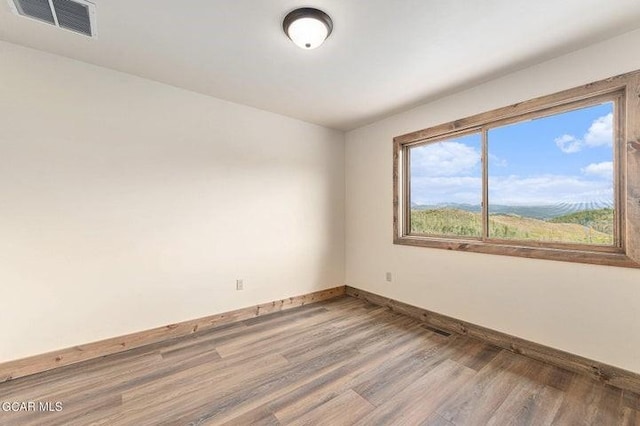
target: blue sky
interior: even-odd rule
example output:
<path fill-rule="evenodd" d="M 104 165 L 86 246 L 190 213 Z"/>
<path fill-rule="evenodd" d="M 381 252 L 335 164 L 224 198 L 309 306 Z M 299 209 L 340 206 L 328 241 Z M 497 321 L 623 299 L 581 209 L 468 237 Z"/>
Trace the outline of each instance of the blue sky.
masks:
<path fill-rule="evenodd" d="M 547 117 L 496 128 L 489 130 L 489 204 L 526 205 L 551 205 L 578 204 L 594 207 L 611 206 L 613 199 L 613 164 L 612 129 L 613 103 L 607 103 Z M 413 148 L 411 152 L 412 202 L 426 205 L 446 203 L 460 203 L 479 204 L 481 199 L 481 138 L 479 133 L 467 136 Z"/>

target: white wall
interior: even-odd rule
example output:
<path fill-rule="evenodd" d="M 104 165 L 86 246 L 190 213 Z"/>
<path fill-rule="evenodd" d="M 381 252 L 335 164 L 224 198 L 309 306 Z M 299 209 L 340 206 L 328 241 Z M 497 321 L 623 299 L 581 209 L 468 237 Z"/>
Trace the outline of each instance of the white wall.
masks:
<path fill-rule="evenodd" d="M 392 137 L 576 86 L 640 68 L 640 55 L 635 54 L 640 44 L 640 30 L 521 71 L 347 133 L 346 151 L 347 249 L 346 284 L 521 337 L 640 373 L 640 270 L 458 252 L 396 245 L 392 245 Z M 385 283 L 385 271 L 394 272 L 394 283 Z"/>
<path fill-rule="evenodd" d="M 0 42 L 0 323 L 3 327 L 0 343 L 0 362 L 340 285 L 344 283 L 344 134 L 278 115 L 222 101 L 117 72 Z M 244 278 L 245 291 L 235 292 L 235 278 Z"/>

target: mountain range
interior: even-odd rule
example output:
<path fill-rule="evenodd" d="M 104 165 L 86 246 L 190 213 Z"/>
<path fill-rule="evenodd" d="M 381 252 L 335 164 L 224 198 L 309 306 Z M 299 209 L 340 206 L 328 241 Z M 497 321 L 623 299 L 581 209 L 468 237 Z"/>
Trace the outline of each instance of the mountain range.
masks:
<path fill-rule="evenodd" d="M 555 205 L 510 205 L 490 204 L 490 214 L 515 215 L 543 220 L 547 220 L 573 213 L 613 207 L 610 203 L 593 202 L 591 203 L 562 203 Z M 451 203 L 431 205 L 424 205 L 412 203 L 411 210 L 432 210 L 449 208 L 454 209 L 477 213 L 481 211 L 481 207 L 479 204 Z"/>

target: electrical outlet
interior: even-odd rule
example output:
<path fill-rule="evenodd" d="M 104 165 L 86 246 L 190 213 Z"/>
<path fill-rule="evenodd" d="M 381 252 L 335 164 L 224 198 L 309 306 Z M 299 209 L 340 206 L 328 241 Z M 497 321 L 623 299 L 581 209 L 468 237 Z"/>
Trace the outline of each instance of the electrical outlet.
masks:
<path fill-rule="evenodd" d="M 243 283 L 243 279 L 237 279 L 236 282 L 236 290 L 243 290 L 244 287 Z"/>
<path fill-rule="evenodd" d="M 388 282 L 392 282 L 392 273 L 390 272 L 386 272 L 386 281 Z"/>

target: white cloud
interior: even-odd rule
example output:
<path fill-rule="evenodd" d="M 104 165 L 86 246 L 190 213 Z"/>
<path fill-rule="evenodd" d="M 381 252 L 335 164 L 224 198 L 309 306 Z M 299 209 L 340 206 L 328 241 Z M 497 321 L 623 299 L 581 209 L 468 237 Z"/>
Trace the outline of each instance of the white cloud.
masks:
<path fill-rule="evenodd" d="M 608 162 L 592 163 L 585 167 L 580 170 L 586 175 L 596 176 L 598 177 L 611 179 L 613 176 L 613 162 Z"/>
<path fill-rule="evenodd" d="M 413 176 L 428 176 L 432 177 L 441 176 L 471 175 L 474 171 L 480 172 L 478 166 L 481 160 L 481 153 L 473 147 L 454 141 L 446 141 L 417 147 L 411 149 L 411 171 Z"/>
<path fill-rule="evenodd" d="M 598 118 L 592 122 L 588 130 L 581 139 L 569 134 L 565 134 L 555 139 L 554 141 L 560 150 L 565 153 L 575 153 L 580 151 L 585 147 L 612 146 L 613 142 L 613 113 L 608 114 Z"/>
<path fill-rule="evenodd" d="M 411 182 L 411 202 L 424 205 L 431 205 L 443 203 L 455 203 L 478 204 L 481 202 L 482 180 L 480 177 L 412 177 Z"/>
<path fill-rule="evenodd" d="M 613 128 L 613 114 L 610 113 L 605 116 L 598 118 L 593 122 L 584 138 L 585 144 L 589 146 L 604 146 L 602 145 L 612 146 Z"/>
<path fill-rule="evenodd" d="M 512 175 L 512 176 L 489 179 L 490 199 L 492 203 L 497 204 L 539 205 L 565 203 L 588 203 L 605 204 L 609 203 L 613 196 L 613 182 L 604 180 L 590 180 L 578 176 L 556 175 L 544 175 L 525 177 Z"/>
<path fill-rule="evenodd" d="M 489 156 L 489 164 L 490 166 L 499 167 L 507 167 L 508 163 L 506 159 L 497 156 L 493 154 L 489 153 L 488 158 Z"/>
<path fill-rule="evenodd" d="M 551 205 L 563 203 L 581 203 L 599 205 L 610 205 L 613 198 L 613 184 L 612 180 L 599 179 L 595 180 L 580 176 L 550 175 L 544 175 L 525 177 L 513 175 L 509 176 L 490 178 L 489 183 L 490 192 L 489 197 L 491 203 L 496 204 L 523 205 Z M 443 203 L 458 203 L 479 204 L 481 197 L 481 179 L 473 177 L 423 177 L 412 179 L 412 202 L 424 205 L 431 205 Z"/>
<path fill-rule="evenodd" d="M 555 139 L 556 144 L 561 151 L 565 153 L 572 153 L 579 152 L 582 148 L 582 141 L 578 139 L 571 135 L 565 134 Z"/>

